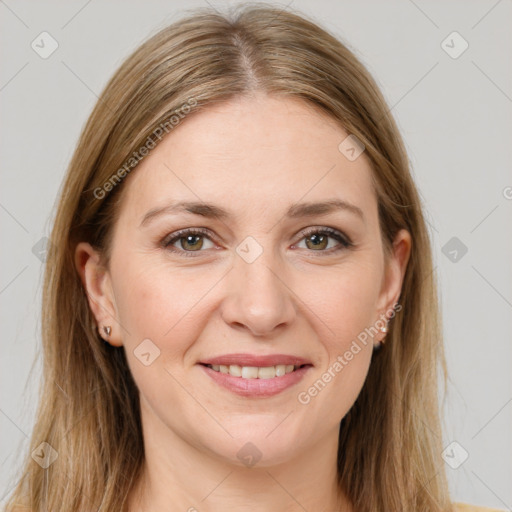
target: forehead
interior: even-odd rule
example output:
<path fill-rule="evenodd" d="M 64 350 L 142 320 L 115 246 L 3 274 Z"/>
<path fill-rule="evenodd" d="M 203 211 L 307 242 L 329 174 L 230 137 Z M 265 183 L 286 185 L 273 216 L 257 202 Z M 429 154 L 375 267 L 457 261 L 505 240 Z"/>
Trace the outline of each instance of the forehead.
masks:
<path fill-rule="evenodd" d="M 126 179 L 120 215 L 140 218 L 148 209 L 165 205 L 178 200 L 203 201 L 221 205 L 242 215 L 281 214 L 290 204 L 302 201 L 308 202 L 337 198 L 355 203 L 370 215 L 372 208 L 376 213 L 376 203 L 371 176 L 371 167 L 364 153 L 352 162 L 339 149 L 339 145 L 349 134 L 331 118 L 302 100 L 255 95 L 213 105 L 202 111 L 193 113 L 164 138 Z"/>

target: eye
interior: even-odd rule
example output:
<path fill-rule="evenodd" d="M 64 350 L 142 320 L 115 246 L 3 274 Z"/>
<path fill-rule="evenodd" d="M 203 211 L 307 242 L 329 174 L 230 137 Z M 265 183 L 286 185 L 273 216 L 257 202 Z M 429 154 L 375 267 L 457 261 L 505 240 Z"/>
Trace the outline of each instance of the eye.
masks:
<path fill-rule="evenodd" d="M 314 252 L 321 252 L 330 254 L 354 246 L 347 236 L 332 228 L 324 227 L 322 228 L 310 228 L 300 233 L 303 237 L 300 241 L 305 240 L 305 245 L 307 249 L 310 249 Z M 338 244 L 334 244 L 334 247 L 329 245 L 329 239 L 337 240 Z"/>
<path fill-rule="evenodd" d="M 199 252 L 204 248 L 208 249 L 213 247 L 205 247 L 204 240 L 206 239 L 213 245 L 213 244 L 207 235 L 210 234 L 208 230 L 200 228 L 196 228 L 194 229 L 184 229 L 172 234 L 170 238 L 166 238 L 163 242 L 163 246 L 173 252 L 179 253 L 186 256 L 196 256 L 192 253 Z M 179 248 L 174 246 L 179 243 Z"/>

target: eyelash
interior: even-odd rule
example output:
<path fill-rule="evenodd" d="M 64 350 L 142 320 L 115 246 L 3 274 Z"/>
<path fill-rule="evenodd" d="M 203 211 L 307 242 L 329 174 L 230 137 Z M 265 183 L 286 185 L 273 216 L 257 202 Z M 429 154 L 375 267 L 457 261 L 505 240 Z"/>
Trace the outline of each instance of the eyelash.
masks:
<path fill-rule="evenodd" d="M 170 251 L 186 257 L 196 257 L 205 250 L 191 251 L 187 251 L 173 247 L 173 244 L 183 238 L 189 235 L 204 235 L 211 239 L 210 232 L 209 230 L 202 228 L 187 228 L 174 233 L 163 240 L 162 246 Z M 311 252 L 317 252 L 329 255 L 351 247 L 354 245 L 347 236 L 332 228 L 326 227 L 321 228 L 309 228 L 301 232 L 301 237 L 299 242 L 313 234 L 326 235 L 337 240 L 340 244 L 340 246 L 328 250 L 314 251 L 308 251 Z"/>

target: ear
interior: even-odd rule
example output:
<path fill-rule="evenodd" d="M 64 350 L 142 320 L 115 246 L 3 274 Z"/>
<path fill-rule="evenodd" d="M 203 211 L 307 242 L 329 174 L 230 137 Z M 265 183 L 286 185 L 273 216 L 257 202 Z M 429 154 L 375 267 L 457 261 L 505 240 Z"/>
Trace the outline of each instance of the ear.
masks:
<path fill-rule="evenodd" d="M 89 306 L 97 322 L 99 335 L 114 346 L 122 346 L 122 342 L 120 328 L 116 306 L 112 286 L 110 273 L 102 262 L 101 255 L 88 243 L 84 242 L 80 242 L 75 249 L 75 265 L 80 276 L 83 286 L 88 298 Z M 102 329 L 107 326 L 111 326 L 111 332 L 108 337 Z"/>
<path fill-rule="evenodd" d="M 410 255 L 412 242 L 410 233 L 406 229 L 401 229 L 396 235 L 392 245 L 392 249 L 387 261 L 386 267 L 378 302 L 378 308 L 379 318 L 383 318 L 387 317 L 397 303 L 400 295 L 405 274 Z M 385 332 L 379 337 L 384 338 Z"/>

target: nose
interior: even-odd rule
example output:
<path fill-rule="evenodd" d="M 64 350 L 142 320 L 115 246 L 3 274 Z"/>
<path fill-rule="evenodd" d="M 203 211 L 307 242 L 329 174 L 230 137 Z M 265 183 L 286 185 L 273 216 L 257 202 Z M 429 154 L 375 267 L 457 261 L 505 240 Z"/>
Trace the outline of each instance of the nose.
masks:
<path fill-rule="evenodd" d="M 280 327 L 290 325 L 296 314 L 296 309 L 293 291 L 285 281 L 286 277 L 282 267 L 272 256 L 264 251 L 256 261 L 249 263 L 237 256 L 232 269 L 227 275 L 226 295 L 222 303 L 221 314 L 225 322 L 233 328 L 248 331 L 251 335 L 261 337 L 271 335 Z"/>

